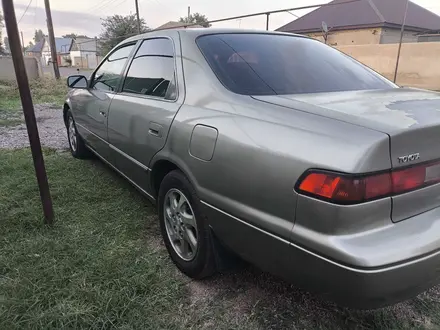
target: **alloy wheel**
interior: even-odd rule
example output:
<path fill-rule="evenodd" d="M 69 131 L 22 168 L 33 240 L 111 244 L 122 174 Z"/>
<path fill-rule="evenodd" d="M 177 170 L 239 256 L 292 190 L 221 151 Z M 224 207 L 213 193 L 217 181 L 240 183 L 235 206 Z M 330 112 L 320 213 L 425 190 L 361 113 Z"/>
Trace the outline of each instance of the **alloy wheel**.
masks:
<path fill-rule="evenodd" d="M 69 117 L 68 124 L 68 130 L 69 140 L 70 146 L 73 152 L 76 152 L 77 148 L 77 138 L 76 131 L 73 119 L 72 117 Z"/>
<path fill-rule="evenodd" d="M 171 245 L 180 258 L 186 261 L 190 261 L 194 259 L 196 254 L 198 242 L 197 241 L 197 228 L 196 219 L 190 203 L 183 193 L 176 189 L 170 189 L 167 193 L 164 200 L 164 207 L 165 227 Z"/>

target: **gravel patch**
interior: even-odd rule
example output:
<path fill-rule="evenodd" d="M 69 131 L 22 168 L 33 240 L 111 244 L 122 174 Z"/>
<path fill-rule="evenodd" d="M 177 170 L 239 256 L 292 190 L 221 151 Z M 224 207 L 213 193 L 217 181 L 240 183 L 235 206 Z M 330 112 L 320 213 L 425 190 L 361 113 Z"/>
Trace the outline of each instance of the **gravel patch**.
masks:
<path fill-rule="evenodd" d="M 34 106 L 41 144 L 42 146 L 59 150 L 63 150 L 68 148 L 68 143 L 65 126 L 64 126 L 62 109 L 57 106 L 49 104 L 38 104 Z M 24 123 L 17 126 L 11 127 L 0 127 L 0 149 L 13 149 L 27 147 L 29 146 L 29 140 L 26 127 Z M 22 114 L 20 118 L 23 118 Z"/>

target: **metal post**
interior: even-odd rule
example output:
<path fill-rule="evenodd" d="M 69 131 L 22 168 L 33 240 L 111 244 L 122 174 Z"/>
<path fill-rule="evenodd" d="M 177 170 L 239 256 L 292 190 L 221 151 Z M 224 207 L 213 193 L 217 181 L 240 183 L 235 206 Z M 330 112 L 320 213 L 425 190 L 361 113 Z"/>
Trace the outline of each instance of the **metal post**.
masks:
<path fill-rule="evenodd" d="M 137 17 L 138 33 L 141 34 L 141 26 L 139 13 L 139 9 L 138 0 L 135 0 L 136 13 Z"/>
<path fill-rule="evenodd" d="M 23 109 L 33 160 L 45 218 L 45 223 L 50 225 L 53 223 L 54 217 L 52 202 L 41 147 L 31 94 L 27 74 L 25 68 L 23 55 L 21 50 L 19 34 L 15 12 L 12 0 L 2 0 L 5 23 L 9 41 L 15 71 Z"/>
<path fill-rule="evenodd" d="M 99 64 L 98 61 L 98 41 L 96 35 L 95 37 L 95 58 L 96 66 L 92 69 L 95 69 L 98 65 Z"/>
<path fill-rule="evenodd" d="M 329 7 L 337 5 L 352 3 L 363 1 L 364 0 L 349 0 L 345 1 L 333 1 L 329 3 L 310 5 L 292 8 L 281 9 L 268 12 L 261 12 L 250 14 L 230 17 L 213 20 L 210 20 L 204 24 L 209 24 L 239 19 L 264 15 L 271 14 L 286 12 L 296 10 L 310 9 L 314 8 L 323 7 Z M 186 26 L 192 26 L 197 25 L 197 21 L 196 23 L 187 24 Z M 160 29 L 154 29 L 154 31 L 165 30 L 168 28 L 162 28 Z"/>
<path fill-rule="evenodd" d="M 80 55 L 81 67 L 82 69 L 83 67 L 83 61 L 81 49 L 81 45 L 78 45 Z"/>
<path fill-rule="evenodd" d="M 51 50 L 52 64 L 53 64 L 54 74 L 56 79 L 60 79 L 60 74 L 59 70 L 58 63 L 56 48 L 54 33 L 52 20 L 50 6 L 49 0 L 44 0 L 45 4 L 46 15 L 47 23 L 49 38 L 49 42 Z"/>
<path fill-rule="evenodd" d="M 269 19 L 270 13 L 266 13 L 267 18 L 266 19 L 266 29 L 268 32 L 269 28 Z"/>
<path fill-rule="evenodd" d="M 22 47 L 23 55 L 25 55 L 25 49 L 24 42 L 23 33 L 24 32 L 20 31 L 21 35 L 21 39 Z"/>
<path fill-rule="evenodd" d="M 406 21 L 409 4 L 409 0 L 407 0 L 406 4 L 405 13 L 403 19 L 403 23 L 401 28 L 400 43 L 399 41 L 398 51 L 395 69 L 394 76 L 394 83 L 396 83 L 398 71 L 399 64 L 401 51 L 402 44 L 403 40 L 404 32 Z"/>
<path fill-rule="evenodd" d="M 191 10 L 189 5 L 188 8 L 188 12 L 187 19 L 187 23 L 191 23 L 190 19 L 191 15 Z"/>

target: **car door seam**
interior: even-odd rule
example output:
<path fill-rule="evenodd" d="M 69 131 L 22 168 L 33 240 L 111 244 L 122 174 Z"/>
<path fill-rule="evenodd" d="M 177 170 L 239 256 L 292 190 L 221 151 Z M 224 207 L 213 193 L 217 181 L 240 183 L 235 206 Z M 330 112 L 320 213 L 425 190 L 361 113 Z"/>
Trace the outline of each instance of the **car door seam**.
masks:
<path fill-rule="evenodd" d="M 81 124 L 77 123 L 74 124 L 79 127 L 80 127 L 86 131 L 99 139 L 106 144 L 109 145 L 109 142 L 105 140 L 101 137 L 95 133 L 91 131 Z"/>
<path fill-rule="evenodd" d="M 109 147 L 120 154 L 124 157 L 132 162 L 136 165 L 140 167 L 146 171 L 151 171 L 151 169 L 147 166 L 138 161 L 134 158 L 113 145 L 109 143 Z"/>

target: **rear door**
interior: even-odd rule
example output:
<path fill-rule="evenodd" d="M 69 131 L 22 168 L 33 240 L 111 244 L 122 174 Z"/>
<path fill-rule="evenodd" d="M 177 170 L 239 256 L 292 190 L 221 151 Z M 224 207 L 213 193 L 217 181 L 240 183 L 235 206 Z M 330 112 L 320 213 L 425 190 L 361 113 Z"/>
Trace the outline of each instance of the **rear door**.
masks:
<path fill-rule="evenodd" d="M 123 71 L 128 62 L 128 58 L 135 48 L 135 44 L 128 44 L 120 47 L 108 55 L 91 77 L 89 88 L 82 93 L 78 98 L 75 116 L 76 123 L 81 135 L 85 138 L 89 145 L 105 158 L 108 158 L 109 154 L 107 127 L 108 110 L 112 100 L 122 80 L 123 75 Z"/>
<path fill-rule="evenodd" d="M 175 115 L 182 104 L 184 99 L 183 89 L 179 90 L 178 86 L 183 84 L 177 71 L 181 69 L 181 61 L 176 61 L 180 56 L 180 46 L 177 32 L 169 32 L 168 36 L 146 39 L 141 42 L 126 73 L 125 79 L 120 93 L 115 95 L 109 110 L 108 131 L 110 146 L 116 167 L 146 191 L 149 187 L 148 176 L 148 166 L 154 154 L 164 147 L 170 127 Z"/>

